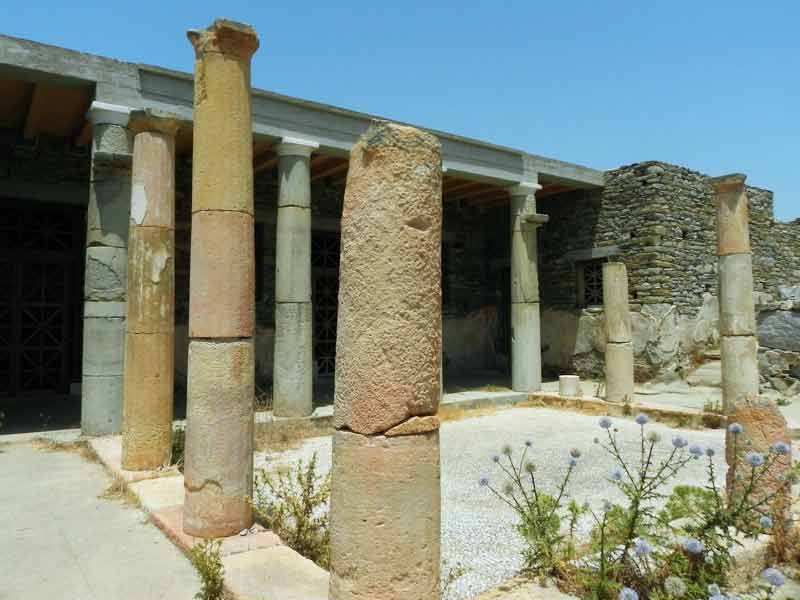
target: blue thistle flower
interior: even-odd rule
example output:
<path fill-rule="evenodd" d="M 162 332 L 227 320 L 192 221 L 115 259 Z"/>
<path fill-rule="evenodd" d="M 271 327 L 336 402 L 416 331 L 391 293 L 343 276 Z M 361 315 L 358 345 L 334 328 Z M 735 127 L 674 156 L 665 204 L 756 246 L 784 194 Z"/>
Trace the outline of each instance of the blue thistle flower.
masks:
<path fill-rule="evenodd" d="M 577 466 L 577 460 L 574 458 L 570 457 L 568 463 L 570 468 L 573 468 Z"/>
<path fill-rule="evenodd" d="M 623 587 L 620 592 L 618 596 L 618 600 L 639 600 L 638 593 L 634 590 L 628 587 Z"/>
<path fill-rule="evenodd" d="M 764 465 L 764 456 L 757 452 L 748 452 L 745 457 L 745 461 L 749 464 L 754 468 Z"/>
<path fill-rule="evenodd" d="M 609 429 L 613 424 L 612 420 L 610 418 L 606 417 L 602 417 L 599 422 L 600 427 L 604 429 Z"/>
<path fill-rule="evenodd" d="M 768 568 L 763 571 L 761 576 L 765 580 L 771 585 L 775 587 L 779 587 L 785 584 L 785 577 L 781 572 L 774 568 Z"/>
<path fill-rule="evenodd" d="M 489 478 L 485 476 L 481 476 L 478 482 L 480 487 L 487 487 L 489 484 Z"/>
<path fill-rule="evenodd" d="M 581 452 L 580 450 L 576 448 L 572 448 L 570 451 L 570 456 L 576 459 L 581 457 Z"/>
<path fill-rule="evenodd" d="M 646 414 L 642 413 L 640 413 L 636 416 L 635 421 L 638 425 L 643 426 L 649 422 L 649 418 Z"/>
<path fill-rule="evenodd" d="M 777 442 L 772 445 L 771 449 L 777 454 L 782 455 L 789 455 L 791 452 L 791 448 L 788 443 L 782 442 Z"/>
<path fill-rule="evenodd" d="M 765 529 L 771 529 L 773 526 L 773 520 L 768 516 L 764 515 L 759 519 L 759 523 L 762 528 Z"/>
<path fill-rule="evenodd" d="M 496 454 L 492 456 L 491 460 L 495 463 L 499 463 L 500 459 L 500 456 Z"/>
<path fill-rule="evenodd" d="M 710 458 L 714 457 L 715 453 L 715 451 L 714 449 L 709 447 L 710 448 L 706 448 L 705 452 L 706 456 Z"/>
<path fill-rule="evenodd" d="M 614 469 L 611 473 L 610 478 L 614 481 L 621 481 L 623 476 L 622 470 L 618 469 Z"/>
<path fill-rule="evenodd" d="M 647 541 L 637 537 L 634 541 L 634 552 L 639 556 L 645 557 L 649 555 L 653 552 L 653 548 Z"/>
<path fill-rule="evenodd" d="M 687 538 L 683 540 L 682 546 L 685 550 L 691 554 L 700 555 L 703 551 L 703 544 L 699 540 L 692 538 Z"/>
<path fill-rule="evenodd" d="M 526 447 L 530 448 L 532 446 L 532 442 L 531 440 L 527 440 L 524 442 Z"/>
<path fill-rule="evenodd" d="M 733 423 L 728 426 L 728 432 L 734 435 L 737 435 L 743 432 L 743 428 L 741 424 L 737 423 Z"/>
<path fill-rule="evenodd" d="M 604 500 L 603 503 L 602 508 L 604 512 L 608 512 L 612 510 L 613 506 L 611 502 L 607 500 Z"/>
<path fill-rule="evenodd" d="M 688 445 L 688 440 L 684 437 L 679 435 L 672 438 L 672 445 L 677 449 L 682 449 Z"/>
<path fill-rule="evenodd" d="M 698 458 L 703 455 L 703 450 L 700 446 L 695 444 L 696 445 L 692 445 L 689 449 L 689 453 L 697 458 Z"/>

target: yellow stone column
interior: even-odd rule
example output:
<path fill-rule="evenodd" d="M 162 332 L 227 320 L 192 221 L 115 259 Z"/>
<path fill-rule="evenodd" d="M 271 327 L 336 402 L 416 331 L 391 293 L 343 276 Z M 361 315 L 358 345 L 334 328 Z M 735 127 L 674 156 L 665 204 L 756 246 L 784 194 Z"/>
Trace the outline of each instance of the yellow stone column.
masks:
<path fill-rule="evenodd" d="M 127 278 L 127 314 L 125 340 L 122 467 L 129 470 L 152 470 L 170 463 L 173 406 L 174 356 L 174 240 L 175 218 L 175 138 L 178 122 L 174 116 L 153 111 L 133 111 L 129 127 L 134 136 Z"/>
<path fill-rule="evenodd" d="M 223 537 L 252 526 L 252 512 L 249 502 L 252 492 L 254 371 L 254 236 L 250 60 L 259 45 L 255 31 L 246 25 L 218 19 L 206 30 L 187 32 L 196 53 L 195 76 L 189 329 L 185 479 L 184 532 L 197 537 Z"/>

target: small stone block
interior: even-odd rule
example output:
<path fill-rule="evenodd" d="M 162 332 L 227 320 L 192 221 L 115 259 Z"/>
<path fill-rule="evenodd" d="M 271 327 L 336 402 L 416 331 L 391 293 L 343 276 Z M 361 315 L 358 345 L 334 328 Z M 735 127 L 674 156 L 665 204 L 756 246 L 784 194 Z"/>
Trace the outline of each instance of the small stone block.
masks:
<path fill-rule="evenodd" d="M 385 433 L 386 437 L 409 435 L 424 433 L 438 430 L 440 426 L 440 421 L 438 416 L 424 416 L 422 417 L 413 417 L 389 430 Z"/>

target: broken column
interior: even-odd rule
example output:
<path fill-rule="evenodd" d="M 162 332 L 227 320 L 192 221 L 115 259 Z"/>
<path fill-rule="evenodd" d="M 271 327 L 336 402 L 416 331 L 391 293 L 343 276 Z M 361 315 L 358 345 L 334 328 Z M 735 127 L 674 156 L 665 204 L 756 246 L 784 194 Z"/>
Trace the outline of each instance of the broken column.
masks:
<path fill-rule="evenodd" d="M 717 231 L 720 317 L 719 321 L 722 376 L 723 408 L 729 423 L 738 423 L 744 427 L 735 444 L 740 461 L 746 452 L 768 452 L 772 444 L 780 441 L 790 444 L 791 440 L 784 417 L 773 402 L 759 396 L 758 349 L 753 288 L 752 258 L 749 234 L 749 214 L 745 183 L 746 175 L 732 174 L 709 180 L 714 190 L 717 220 Z M 761 482 L 760 486 L 765 490 L 774 490 L 781 486 L 777 476 L 791 466 L 791 456 L 780 457 L 772 475 Z M 728 464 L 734 464 L 734 438 L 728 432 L 726 450 Z M 735 486 L 736 469 L 728 469 L 728 487 Z"/>
<path fill-rule="evenodd" d="M 318 144 L 285 138 L 276 148 L 279 159 L 279 187 L 277 207 L 275 321 L 275 341 L 273 383 L 273 407 L 275 416 L 294 417 L 309 416 L 312 411 L 313 384 L 311 258 L 311 195 L 310 156 Z"/>
<path fill-rule="evenodd" d="M 335 389 L 331 514 L 330 598 L 334 600 L 380 598 L 384 600 L 439 599 L 440 545 L 440 484 L 438 403 L 440 398 L 441 306 L 441 276 L 442 180 L 440 143 L 433 135 L 405 126 L 376 121 L 352 148 L 341 225 L 342 244 Z"/>
<path fill-rule="evenodd" d="M 195 77 L 189 329 L 185 471 L 184 532 L 197 537 L 223 537 L 240 531 L 252 525 L 250 501 L 252 490 L 254 371 L 254 237 L 250 60 L 259 43 L 252 27 L 224 20 L 216 20 L 207 30 L 187 32 L 196 52 Z"/>
<path fill-rule="evenodd" d="M 620 262 L 608 262 L 603 264 L 603 297 L 606 340 L 605 355 L 605 370 L 606 400 L 612 402 L 621 402 L 632 401 L 634 396 L 634 370 L 631 319 L 629 306 L 627 273 L 625 264 Z"/>
<path fill-rule="evenodd" d="M 92 156 L 90 194 L 87 212 L 87 238 L 84 299 L 81 430 L 84 435 L 107 435 L 119 432 L 122 424 L 123 400 L 123 369 L 128 227 L 132 147 L 132 139 L 127 127 L 130 109 L 95 101 L 86 116 L 92 124 Z"/>
<path fill-rule="evenodd" d="M 174 245 L 175 213 L 175 138 L 178 122 L 173 116 L 149 110 L 132 112 L 129 127 L 134 136 L 129 237 L 127 311 L 125 343 L 123 433 L 122 440 L 122 468 L 129 470 L 153 470 L 170 463 L 173 407 L 174 351 Z"/>
<path fill-rule="evenodd" d="M 536 182 L 514 186 L 510 189 L 511 261 L 511 355 L 512 389 L 519 392 L 532 392 L 540 390 L 542 381 L 539 284 L 538 286 L 538 263 L 537 228 L 548 221 L 548 216 L 536 213 L 535 193 L 541 187 Z"/>

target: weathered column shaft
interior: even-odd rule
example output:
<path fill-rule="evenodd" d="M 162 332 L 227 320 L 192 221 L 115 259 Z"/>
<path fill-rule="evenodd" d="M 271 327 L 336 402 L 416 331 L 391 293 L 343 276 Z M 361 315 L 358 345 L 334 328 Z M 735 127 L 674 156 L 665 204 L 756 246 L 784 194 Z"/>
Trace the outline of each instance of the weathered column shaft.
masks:
<path fill-rule="evenodd" d="M 273 405 L 275 415 L 290 417 L 309 416 L 312 411 L 313 388 L 311 254 L 311 203 L 310 154 L 319 145 L 309 142 L 284 140 L 277 148 L 279 159 L 279 189 L 277 206 L 275 336 L 273 384 Z"/>
<path fill-rule="evenodd" d="M 335 600 L 400 599 L 438 600 L 440 563 L 440 478 L 438 420 L 436 414 L 440 397 L 441 313 L 441 278 L 442 180 L 440 143 L 433 135 L 408 127 L 381 122 L 373 124 L 352 149 L 342 219 L 341 291 L 339 299 L 332 477 L 330 599 Z"/>
<path fill-rule="evenodd" d="M 175 134 L 178 121 L 172 116 L 149 111 L 133 111 L 129 128 L 135 134 L 133 158 L 129 238 L 127 311 L 125 345 L 123 434 L 122 441 L 122 468 L 130 470 L 147 470 L 170 464 L 173 408 L 174 355 L 174 240 L 175 218 Z"/>
<path fill-rule="evenodd" d="M 613 402 L 632 401 L 634 396 L 634 369 L 631 318 L 629 308 L 627 271 L 624 262 L 608 262 L 603 264 L 603 285 L 604 317 L 606 337 L 605 368 L 606 400 Z"/>
<path fill-rule="evenodd" d="M 511 285 L 511 356 L 512 390 L 522 392 L 540 391 L 542 380 L 540 318 L 540 303 L 538 279 L 538 263 L 537 228 L 547 221 L 547 215 L 540 215 L 536 213 L 535 193 L 540 187 L 537 183 L 514 186 L 510 191 L 510 214 L 511 236 L 510 253 Z"/>
<path fill-rule="evenodd" d="M 132 139 L 127 128 L 129 108 L 94 102 L 87 116 L 93 125 L 92 159 L 89 203 L 87 211 L 87 240 L 84 297 L 84 328 L 82 382 L 81 428 L 84 435 L 106 435 L 120 432 L 123 408 L 123 372 L 128 224 L 130 190 Z"/>
<path fill-rule="evenodd" d="M 184 532 L 199 537 L 220 537 L 235 533 L 252 525 L 250 501 L 252 490 L 254 373 L 254 234 L 250 60 L 259 45 L 255 32 L 248 26 L 217 19 L 208 29 L 187 33 L 196 51 L 194 114 L 191 254 L 185 476 Z"/>

